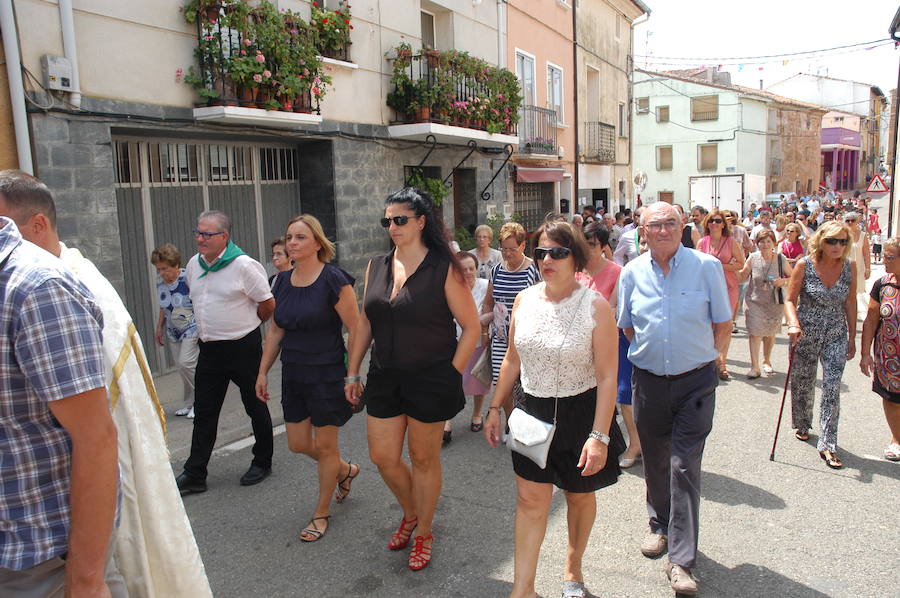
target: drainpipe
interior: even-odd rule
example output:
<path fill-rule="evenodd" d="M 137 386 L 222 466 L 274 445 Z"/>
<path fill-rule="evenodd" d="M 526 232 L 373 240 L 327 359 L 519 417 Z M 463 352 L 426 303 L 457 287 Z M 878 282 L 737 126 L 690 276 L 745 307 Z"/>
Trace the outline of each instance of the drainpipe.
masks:
<path fill-rule="evenodd" d="M 507 53 L 506 43 L 507 41 L 507 29 L 505 4 L 506 0 L 497 0 L 498 43 L 498 66 L 501 68 L 507 68 L 507 62 L 506 57 Z"/>
<path fill-rule="evenodd" d="M 29 127 L 25 103 L 25 94 L 22 77 L 21 61 L 16 23 L 12 0 L 0 0 L 0 29 L 2 33 L 6 64 L 18 159 L 19 169 L 29 174 L 34 174 Z"/>
<path fill-rule="evenodd" d="M 573 21 L 573 66 L 574 110 L 575 117 L 574 122 L 574 162 L 572 185 L 573 185 L 572 194 L 570 205 L 571 214 L 578 213 L 579 207 L 579 171 L 580 165 L 579 161 L 580 137 L 580 127 L 578 93 L 578 78 L 579 68 L 578 53 L 577 16 L 578 2 L 571 2 Z"/>
<path fill-rule="evenodd" d="M 80 80 L 76 46 L 72 0 L 59 0 L 60 19 L 64 54 L 66 58 L 70 61 L 72 70 L 72 90 L 68 101 L 77 109 L 81 107 L 82 94 L 80 88 Z"/>
<path fill-rule="evenodd" d="M 894 113 L 894 126 L 891 132 L 890 143 L 892 150 L 892 158 L 890 167 L 891 183 L 889 191 L 888 204 L 889 209 L 887 235 L 888 239 L 892 236 L 894 215 L 894 207 L 896 196 L 897 175 L 896 177 L 897 154 L 898 132 L 898 118 L 900 118 L 900 66 L 898 66 L 898 77 L 897 92 L 892 109 Z M 900 9 L 899 7 L 889 28 L 890 37 L 900 43 L 900 35 L 897 34 L 900 29 Z"/>

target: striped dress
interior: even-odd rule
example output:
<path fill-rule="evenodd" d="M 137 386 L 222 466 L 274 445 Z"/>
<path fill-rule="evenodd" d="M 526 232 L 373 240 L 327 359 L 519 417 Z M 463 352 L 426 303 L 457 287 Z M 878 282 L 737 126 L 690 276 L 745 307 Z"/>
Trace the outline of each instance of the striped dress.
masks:
<path fill-rule="evenodd" d="M 507 271 L 502 262 L 492 269 L 490 277 L 494 303 L 494 320 L 492 325 L 491 348 L 491 358 L 493 374 L 493 383 L 496 384 L 499 374 L 500 367 L 508 346 L 508 335 L 510 323 L 510 317 L 515 299 L 519 292 L 541 280 L 536 264 L 532 263 L 528 268 L 514 272 Z"/>

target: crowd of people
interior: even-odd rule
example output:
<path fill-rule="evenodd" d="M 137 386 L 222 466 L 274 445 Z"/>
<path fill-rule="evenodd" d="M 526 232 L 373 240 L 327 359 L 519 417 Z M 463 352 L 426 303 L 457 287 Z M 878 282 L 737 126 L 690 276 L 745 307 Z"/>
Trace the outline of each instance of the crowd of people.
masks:
<path fill-rule="evenodd" d="M 208 583 L 179 496 L 203 492 L 227 386 L 236 383 L 256 440 L 242 485 L 256 485 L 271 475 L 273 448 L 269 371 L 281 359 L 281 398 L 288 448 L 316 460 L 319 495 L 298 535 L 303 542 L 317 542 L 328 534 L 332 503 L 346 500 L 362 467 L 340 453 L 339 432 L 355 413 L 366 409 L 369 458 L 400 506 L 401 518 L 385 547 L 406 553 L 406 565 L 415 572 L 429 566 L 435 547 L 433 526 L 442 485 L 441 448 L 452 440 L 451 422 L 472 396 L 469 426 L 492 446 L 508 443 L 516 485 L 513 598 L 535 596 L 535 580 L 554 487 L 564 491 L 569 525 L 562 597 L 585 598 L 583 558 L 597 513 L 596 491 L 616 483 L 622 471 L 642 461 L 649 529 L 639 549 L 649 559 L 668 553 L 667 575 L 674 592 L 695 595 L 702 455 L 712 426 L 717 384 L 731 380 L 727 355 L 739 312 L 745 312 L 751 359 L 748 381 L 775 373 L 771 352 L 783 325 L 789 338 L 793 435 L 805 442 L 811 435 L 817 362 L 823 366 L 817 451 L 828 467 L 842 468 L 837 446 L 840 382 L 845 364 L 856 355 L 856 318 L 863 313 L 860 366 L 881 398 L 892 437 L 884 457 L 900 461 L 900 282 L 900 240 L 882 239 L 877 217 L 864 198 L 790 197 L 773 206 L 750 205 L 746 213 L 657 203 L 611 215 L 588 207 L 572 217 L 551 214 L 533 234 L 517 222 L 475 228 L 475 248 L 464 252 L 449 244 L 440 212 L 425 191 L 407 187 L 386 198 L 382 220 L 392 249 L 368 260 L 358 299 L 355 278 L 332 262 L 337 250 L 314 215 L 299 214 L 271 244 L 274 277 L 234 242 L 228 215 L 214 209 L 200 214 L 193 232 L 197 252 L 186 262 L 172 244 L 160 245 L 149 257 L 159 276 L 155 342 L 168 345 L 183 383 L 183 398 L 174 415 L 193 419 L 191 450 L 180 474 L 169 476 L 162 414 L 133 324 L 111 286 L 87 260 L 56 237 L 52 194 L 39 180 L 14 170 L 0 173 L 0 277 L 6 298 L 0 310 L 4 367 L 0 452 L 19 457 L 1 472 L 0 524 L 21 540 L 0 546 L 0 595 L 30 587 L 96 590 L 101 595 L 210 595 Z M 884 260 L 886 274 L 865 294 L 871 254 Z"/>

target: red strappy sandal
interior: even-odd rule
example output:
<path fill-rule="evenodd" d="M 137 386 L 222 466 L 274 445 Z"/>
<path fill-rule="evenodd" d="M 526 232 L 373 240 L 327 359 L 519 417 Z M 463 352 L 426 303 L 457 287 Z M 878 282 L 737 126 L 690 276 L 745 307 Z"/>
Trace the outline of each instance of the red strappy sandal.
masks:
<path fill-rule="evenodd" d="M 428 537 L 416 536 L 414 541 L 414 545 L 410 553 L 408 561 L 408 565 L 411 570 L 416 571 L 423 569 L 430 563 L 432 552 L 433 540 L 433 535 L 429 535 Z M 432 545 L 425 547 L 425 541 L 431 541 Z"/>
<path fill-rule="evenodd" d="M 391 550 L 400 550 L 405 548 L 409 543 L 412 534 L 417 524 L 417 517 L 412 518 L 414 519 L 408 520 L 402 519 L 399 527 L 392 535 L 387 547 Z"/>

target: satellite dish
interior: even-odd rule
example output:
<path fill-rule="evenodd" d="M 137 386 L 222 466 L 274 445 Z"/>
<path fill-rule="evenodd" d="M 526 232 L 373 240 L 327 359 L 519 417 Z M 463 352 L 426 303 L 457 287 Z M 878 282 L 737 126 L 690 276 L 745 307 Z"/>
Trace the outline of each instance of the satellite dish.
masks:
<path fill-rule="evenodd" d="M 642 192 L 645 188 L 647 183 L 648 178 L 646 173 L 642 171 L 639 171 L 634 174 L 633 179 L 633 183 L 635 188 L 638 193 Z"/>

